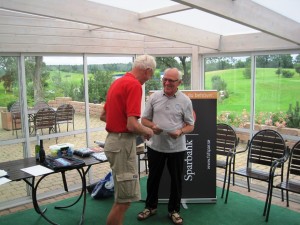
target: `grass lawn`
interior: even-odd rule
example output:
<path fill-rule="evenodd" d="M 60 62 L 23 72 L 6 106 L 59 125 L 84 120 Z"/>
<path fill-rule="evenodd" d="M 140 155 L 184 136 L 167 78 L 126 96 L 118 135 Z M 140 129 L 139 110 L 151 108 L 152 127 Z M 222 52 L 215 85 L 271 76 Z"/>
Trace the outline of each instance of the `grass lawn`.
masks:
<path fill-rule="evenodd" d="M 257 112 L 277 112 L 281 111 L 285 112 L 288 110 L 290 102 L 294 107 L 297 100 L 300 101 L 300 75 L 295 73 L 294 78 L 285 78 L 276 74 L 275 73 L 276 69 L 270 68 L 258 68 L 257 70 L 255 86 L 256 102 L 255 106 Z M 229 93 L 229 97 L 223 100 L 223 102 L 219 102 L 218 107 L 218 113 L 226 111 L 241 113 L 243 109 L 250 111 L 251 91 L 251 80 L 244 78 L 243 73 L 244 69 L 236 69 L 232 70 L 227 70 L 207 72 L 205 78 L 205 89 L 209 90 L 212 86 L 211 78 L 216 75 L 221 77 L 221 79 L 225 81 L 227 85 L 227 89 Z"/>

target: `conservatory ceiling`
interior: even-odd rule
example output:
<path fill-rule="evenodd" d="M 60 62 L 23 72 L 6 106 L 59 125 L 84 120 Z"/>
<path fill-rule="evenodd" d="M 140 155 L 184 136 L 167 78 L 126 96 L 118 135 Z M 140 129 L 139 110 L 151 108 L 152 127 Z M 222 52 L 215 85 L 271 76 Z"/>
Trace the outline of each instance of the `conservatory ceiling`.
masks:
<path fill-rule="evenodd" d="M 139 52 L 139 48 L 146 48 L 138 43 L 142 41 L 147 43 L 157 39 L 162 40 L 161 47 L 165 47 L 165 41 L 169 41 L 169 47 L 179 47 L 183 49 L 187 46 L 196 47 L 200 53 L 206 53 L 278 50 L 300 50 L 300 0 L 294 0 L 172 0 L 151 0 L 147 1 L 135 0 L 13 0 L 0 0 L 0 52 L 37 52 L 33 45 L 42 48 L 44 44 L 50 46 L 42 51 L 48 51 L 52 45 L 53 52 L 59 52 L 59 48 L 66 52 L 71 52 L 72 46 L 75 52 L 93 52 L 93 45 L 105 45 L 107 39 L 126 39 L 123 33 L 127 34 L 127 39 L 137 43 L 136 46 L 121 42 L 115 47 L 121 54 Z M 128 48 L 137 49 L 132 52 L 120 49 L 121 43 Z M 112 48 L 108 48 L 102 52 L 110 52 Z"/>

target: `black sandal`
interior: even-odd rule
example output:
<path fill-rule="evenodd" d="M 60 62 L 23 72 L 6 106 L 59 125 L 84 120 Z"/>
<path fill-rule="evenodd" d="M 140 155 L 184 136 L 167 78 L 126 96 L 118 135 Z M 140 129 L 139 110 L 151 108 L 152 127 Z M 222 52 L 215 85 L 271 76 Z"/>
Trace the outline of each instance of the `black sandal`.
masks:
<path fill-rule="evenodd" d="M 183 223 L 183 219 L 179 214 L 179 213 L 175 211 L 173 212 L 168 214 L 168 217 L 172 220 L 173 224 L 178 225 L 182 225 Z"/>
<path fill-rule="evenodd" d="M 157 210 L 158 209 L 153 209 L 145 208 L 142 212 L 138 213 L 137 219 L 140 220 L 144 220 L 150 217 L 151 216 L 156 214 Z"/>

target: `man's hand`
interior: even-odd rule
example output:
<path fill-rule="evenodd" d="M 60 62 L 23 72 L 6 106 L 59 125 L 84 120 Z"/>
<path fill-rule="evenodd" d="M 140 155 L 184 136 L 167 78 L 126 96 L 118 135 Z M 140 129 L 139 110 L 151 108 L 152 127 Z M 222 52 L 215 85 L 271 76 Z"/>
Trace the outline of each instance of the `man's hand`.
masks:
<path fill-rule="evenodd" d="M 168 132 L 168 134 L 171 138 L 176 139 L 180 136 L 182 135 L 182 129 L 179 129 L 173 132 Z"/>
<path fill-rule="evenodd" d="M 146 134 L 144 134 L 144 138 L 147 140 L 149 140 L 154 134 L 153 130 L 147 127 L 145 127 Z"/>
<path fill-rule="evenodd" d="M 151 127 L 154 133 L 154 134 L 158 135 L 162 132 L 164 131 L 160 128 L 159 127 L 158 125 L 155 125 Z"/>

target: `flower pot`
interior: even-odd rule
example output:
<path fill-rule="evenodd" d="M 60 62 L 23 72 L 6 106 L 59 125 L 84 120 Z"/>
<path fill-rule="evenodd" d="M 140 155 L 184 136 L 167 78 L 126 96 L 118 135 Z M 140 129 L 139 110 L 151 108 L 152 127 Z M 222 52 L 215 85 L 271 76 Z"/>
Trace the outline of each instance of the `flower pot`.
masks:
<path fill-rule="evenodd" d="M 12 117 L 11 112 L 1 112 L 1 118 L 2 128 L 5 130 L 12 130 Z M 21 125 L 19 124 L 17 124 L 17 129 L 20 129 L 21 127 Z"/>

